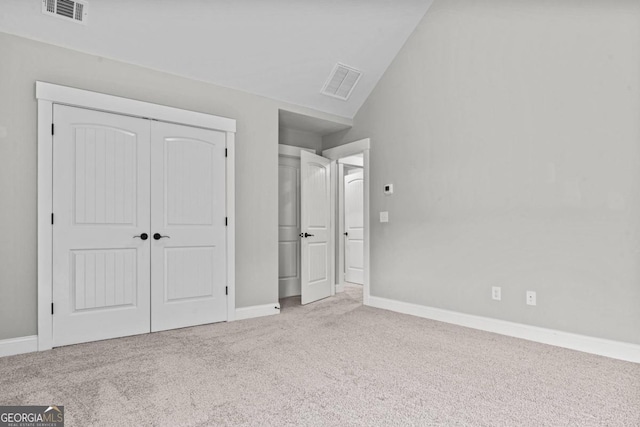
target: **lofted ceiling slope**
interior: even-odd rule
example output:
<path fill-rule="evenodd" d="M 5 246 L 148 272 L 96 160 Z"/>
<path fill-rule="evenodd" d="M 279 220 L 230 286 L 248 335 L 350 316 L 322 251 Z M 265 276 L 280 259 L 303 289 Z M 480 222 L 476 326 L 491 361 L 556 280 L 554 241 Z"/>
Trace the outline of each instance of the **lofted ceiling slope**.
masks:
<path fill-rule="evenodd" d="M 0 7 L 0 31 L 38 40 L 107 58 L 118 60 L 236 89 L 342 116 L 352 118 L 366 99 L 431 4 L 432 0 L 136 0 L 87 0 L 89 13 L 86 25 L 77 24 L 41 14 L 41 0 L 2 0 Z M 347 102 L 322 95 L 320 90 L 337 62 L 359 69 L 364 73 Z"/>

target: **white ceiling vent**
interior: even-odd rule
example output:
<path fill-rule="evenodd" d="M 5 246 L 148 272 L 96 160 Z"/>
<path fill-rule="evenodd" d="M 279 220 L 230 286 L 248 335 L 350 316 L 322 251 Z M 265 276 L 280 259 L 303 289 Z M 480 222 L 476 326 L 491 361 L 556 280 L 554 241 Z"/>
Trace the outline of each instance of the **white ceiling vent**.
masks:
<path fill-rule="evenodd" d="M 359 80 L 362 74 L 362 72 L 358 70 L 339 63 L 337 63 L 325 84 L 321 92 L 326 95 L 338 98 L 344 100 L 348 99 Z"/>
<path fill-rule="evenodd" d="M 68 0 L 42 0 L 42 12 L 45 14 L 72 21 L 78 23 L 86 24 L 86 22 L 88 15 L 88 7 L 86 1 Z"/>

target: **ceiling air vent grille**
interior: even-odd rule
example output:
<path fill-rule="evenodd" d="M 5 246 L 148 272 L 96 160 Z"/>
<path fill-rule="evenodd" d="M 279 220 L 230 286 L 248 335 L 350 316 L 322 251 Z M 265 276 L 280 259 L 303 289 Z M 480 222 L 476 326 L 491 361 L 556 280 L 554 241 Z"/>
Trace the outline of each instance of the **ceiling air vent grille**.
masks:
<path fill-rule="evenodd" d="M 344 100 L 348 99 L 359 80 L 362 74 L 362 72 L 351 67 L 338 63 L 334 68 L 331 74 L 325 84 L 321 92 L 326 95 Z"/>
<path fill-rule="evenodd" d="M 57 17 L 66 20 L 70 20 L 74 22 L 86 24 L 87 16 L 87 3 L 83 1 L 71 0 L 42 0 L 42 12 L 48 15 Z"/>

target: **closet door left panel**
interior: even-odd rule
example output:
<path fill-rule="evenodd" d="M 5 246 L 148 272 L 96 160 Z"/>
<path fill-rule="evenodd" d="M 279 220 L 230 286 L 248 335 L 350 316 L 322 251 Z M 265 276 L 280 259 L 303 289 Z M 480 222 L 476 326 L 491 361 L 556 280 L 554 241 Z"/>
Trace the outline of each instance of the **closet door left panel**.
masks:
<path fill-rule="evenodd" d="M 65 106 L 55 105 L 53 111 L 55 130 L 53 138 L 53 211 L 54 215 L 53 236 L 53 345 L 58 346 L 150 332 L 150 241 L 150 146 L 150 121 L 131 117 Z"/>

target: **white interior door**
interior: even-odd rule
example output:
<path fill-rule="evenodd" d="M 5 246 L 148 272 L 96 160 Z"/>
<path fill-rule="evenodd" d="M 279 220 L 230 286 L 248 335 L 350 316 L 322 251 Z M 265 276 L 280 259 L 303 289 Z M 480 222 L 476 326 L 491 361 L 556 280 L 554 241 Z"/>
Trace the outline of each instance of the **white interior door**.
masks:
<path fill-rule="evenodd" d="M 279 238 L 279 297 L 284 298 L 301 294 L 300 267 L 300 164 L 301 159 L 281 156 L 279 160 L 279 226 L 278 230 Z"/>
<path fill-rule="evenodd" d="M 331 245 L 331 203 L 330 180 L 331 160 L 303 151 L 301 155 L 301 303 L 306 304 L 330 296 L 333 284 L 331 278 L 331 258 L 332 254 Z"/>
<path fill-rule="evenodd" d="M 345 281 L 353 283 L 364 284 L 364 180 L 362 170 L 345 176 L 344 179 L 344 190 L 345 256 Z"/>
<path fill-rule="evenodd" d="M 152 122 L 151 151 L 151 291 L 152 298 L 151 331 L 157 331 L 227 320 L 226 289 L 226 253 L 225 154 L 226 136 L 224 132 L 196 128 L 160 122 Z"/>
<path fill-rule="evenodd" d="M 53 110 L 54 114 L 55 134 L 53 140 L 53 209 L 54 213 L 53 236 L 53 346 L 59 346 L 149 332 L 150 301 L 149 286 L 150 239 L 144 240 L 144 234 L 150 231 L 149 157 L 150 121 L 94 111 L 55 105 Z"/>

